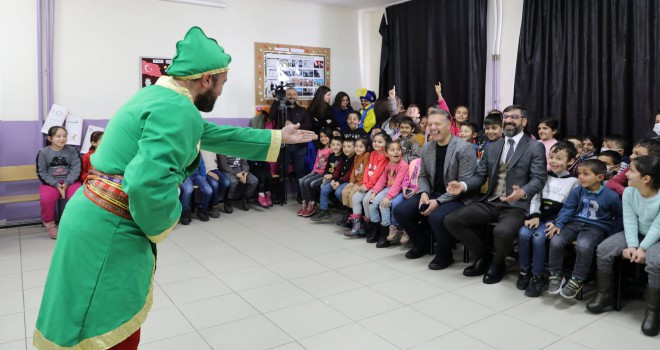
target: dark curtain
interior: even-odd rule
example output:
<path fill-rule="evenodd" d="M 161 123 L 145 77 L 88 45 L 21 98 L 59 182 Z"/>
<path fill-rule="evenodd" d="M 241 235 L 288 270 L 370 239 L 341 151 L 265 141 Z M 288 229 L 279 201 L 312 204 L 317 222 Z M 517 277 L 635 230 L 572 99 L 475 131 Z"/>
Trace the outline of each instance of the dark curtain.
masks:
<path fill-rule="evenodd" d="M 561 135 L 591 133 L 600 138 L 608 134 L 620 134 L 632 141 L 648 135 L 653 126 L 654 110 L 660 108 L 660 0 L 535 0 L 525 1 L 520 34 L 515 81 L 514 102 L 528 108 L 530 130 L 535 130 L 538 120 L 547 117 L 559 119 Z"/>
<path fill-rule="evenodd" d="M 381 23 L 380 32 L 382 38 L 379 95 L 386 97 L 393 84 L 405 105 L 412 103 L 419 105 L 421 114 L 425 114 L 428 106 L 438 104 L 434 86 L 438 81 L 442 82 L 442 94 L 451 109 L 460 104 L 469 106 L 472 115 L 471 120 L 480 123 L 484 114 L 485 80 L 487 53 L 487 0 L 415 0 L 388 7 Z"/>

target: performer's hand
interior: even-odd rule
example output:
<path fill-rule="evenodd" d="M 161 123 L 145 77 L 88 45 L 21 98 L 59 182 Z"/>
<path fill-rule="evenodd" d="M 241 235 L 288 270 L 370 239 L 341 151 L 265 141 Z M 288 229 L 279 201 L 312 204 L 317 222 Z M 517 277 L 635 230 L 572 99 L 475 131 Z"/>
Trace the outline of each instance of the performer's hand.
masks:
<path fill-rule="evenodd" d="M 463 186 L 460 182 L 456 181 L 452 181 L 448 183 L 446 190 L 446 192 L 450 194 L 455 196 L 459 195 L 464 191 Z"/>
<path fill-rule="evenodd" d="M 281 130 L 282 136 L 282 143 L 291 144 L 305 143 L 317 139 L 318 137 L 313 131 L 305 130 L 300 130 L 300 124 L 291 124 L 287 125 Z"/>
<path fill-rule="evenodd" d="M 500 197 L 501 202 L 514 202 L 519 200 L 525 197 L 525 192 L 518 186 L 513 184 L 512 188 L 512 192 L 509 196 L 505 197 Z"/>
<path fill-rule="evenodd" d="M 289 120 L 285 121 L 285 126 L 291 125 L 294 124 L 290 121 Z"/>
<path fill-rule="evenodd" d="M 633 258 L 637 249 L 636 247 L 628 247 L 622 251 L 622 256 L 623 258 L 628 260 L 633 261 Z"/>

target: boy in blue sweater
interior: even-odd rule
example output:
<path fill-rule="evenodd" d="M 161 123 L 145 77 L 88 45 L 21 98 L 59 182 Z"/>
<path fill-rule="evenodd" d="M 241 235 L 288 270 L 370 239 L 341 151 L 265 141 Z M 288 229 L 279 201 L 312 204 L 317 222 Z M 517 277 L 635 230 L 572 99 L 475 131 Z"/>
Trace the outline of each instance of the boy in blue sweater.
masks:
<path fill-rule="evenodd" d="M 180 220 L 180 224 L 187 225 L 191 222 L 190 208 L 190 204 L 194 190 L 193 185 L 197 185 L 201 194 L 201 198 L 196 211 L 197 218 L 202 221 L 209 221 L 209 210 L 208 206 L 213 192 L 212 188 L 205 178 L 207 173 L 203 159 L 200 155 L 200 161 L 199 166 L 195 172 L 182 183 L 180 187 L 181 191 L 180 195 L 180 199 L 182 206 L 182 212 Z"/>
<path fill-rule="evenodd" d="M 559 294 L 566 298 L 573 298 L 579 293 L 588 274 L 596 247 L 611 232 L 619 232 L 622 227 L 622 203 L 617 193 L 603 186 L 603 180 L 607 171 L 607 166 L 596 158 L 582 161 L 578 168 L 578 179 L 581 186 L 574 188 L 570 193 L 558 215 L 556 223 L 547 225 L 546 233 L 550 239 L 549 260 L 549 267 L 550 273 L 548 293 L 552 295 Z M 562 268 L 566 248 L 576 240 L 576 260 L 571 279 L 563 285 Z"/>

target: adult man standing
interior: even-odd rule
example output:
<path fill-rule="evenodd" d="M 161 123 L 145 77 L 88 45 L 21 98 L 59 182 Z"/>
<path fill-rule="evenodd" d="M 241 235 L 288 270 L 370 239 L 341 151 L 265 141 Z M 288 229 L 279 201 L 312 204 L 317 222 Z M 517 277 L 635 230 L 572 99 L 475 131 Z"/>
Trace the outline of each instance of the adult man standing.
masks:
<path fill-rule="evenodd" d="M 296 88 L 288 88 L 286 91 L 286 121 L 283 122 L 285 126 L 293 124 L 300 124 L 300 130 L 311 130 L 312 126 L 311 117 L 305 108 L 297 104 L 297 98 L 298 94 Z M 305 163 L 307 148 L 307 144 L 301 143 L 300 144 L 287 146 L 283 155 L 284 159 L 285 172 L 289 164 L 293 163 L 294 171 L 296 180 L 297 198 L 298 202 L 302 203 L 302 197 L 299 185 L 299 180 L 306 175 L 305 168 Z M 281 101 L 274 101 L 270 109 L 270 119 L 277 120 L 277 124 L 281 122 L 278 117 L 278 112 Z"/>
<path fill-rule="evenodd" d="M 399 223 L 410 236 L 413 246 L 406 254 L 406 258 L 413 259 L 418 258 L 430 251 L 431 245 L 431 240 L 427 232 L 430 227 L 436 237 L 437 245 L 436 256 L 429 265 L 429 269 L 440 270 L 446 268 L 454 262 L 452 255 L 452 237 L 445 227 L 444 222 L 446 216 L 455 210 L 461 208 L 471 200 L 466 194 L 453 195 L 446 192 L 447 184 L 452 181 L 464 181 L 472 176 L 476 167 L 476 154 L 473 149 L 472 145 L 451 134 L 451 121 L 449 113 L 443 110 L 436 110 L 428 116 L 428 127 L 430 137 L 433 142 L 427 142 L 422 149 L 421 163 L 418 181 L 418 195 L 404 201 L 394 209 L 394 215 Z"/>
<path fill-rule="evenodd" d="M 48 275 L 33 341 L 36 349 L 137 349 L 141 327 L 152 305 L 153 279 L 155 268 L 155 244 L 163 240 L 177 223 L 181 210 L 177 186 L 199 166 L 199 147 L 217 153 L 234 155 L 257 160 L 275 161 L 281 142 L 306 142 L 315 138 L 313 134 L 299 130 L 293 125 L 277 131 L 219 126 L 205 121 L 198 111 L 211 111 L 227 79 L 227 71 L 231 58 L 215 40 L 207 37 L 199 27 L 193 27 L 177 45 L 177 52 L 167 72 L 170 76 L 160 77 L 156 84 L 142 89 L 120 108 L 108 124 L 102 144 L 91 159 L 93 167 L 83 188 L 77 192 L 68 203 L 60 224 L 60 232 Z"/>
<path fill-rule="evenodd" d="M 522 106 L 512 105 L 503 110 L 503 130 L 504 138 L 489 144 L 473 176 L 463 182 L 453 181 L 448 184 L 447 191 L 455 195 L 465 192 L 477 191 L 488 180 L 488 191 L 475 202 L 450 214 L 445 220 L 445 225 L 451 234 L 463 243 L 475 255 L 476 261 L 462 272 L 466 276 L 478 276 L 484 274 L 483 282 L 487 284 L 499 283 L 505 273 L 505 258 L 509 253 L 519 230 L 528 214 L 532 197 L 543 189 L 547 176 L 546 169 L 545 147 L 522 132 L 527 122 L 526 111 Z M 495 255 L 490 252 L 479 233 L 490 222 L 498 222 L 493 230 Z"/>

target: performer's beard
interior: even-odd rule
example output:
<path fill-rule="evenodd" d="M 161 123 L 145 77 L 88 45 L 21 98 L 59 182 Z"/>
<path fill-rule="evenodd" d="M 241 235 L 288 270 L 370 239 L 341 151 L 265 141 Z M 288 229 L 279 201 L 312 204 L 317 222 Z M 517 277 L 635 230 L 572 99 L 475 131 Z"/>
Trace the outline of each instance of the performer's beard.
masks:
<path fill-rule="evenodd" d="M 198 110 L 202 112 L 210 112 L 213 110 L 215 102 L 216 102 L 217 96 L 213 97 L 213 93 L 211 88 L 210 90 L 202 94 L 197 96 L 194 103 Z"/>

